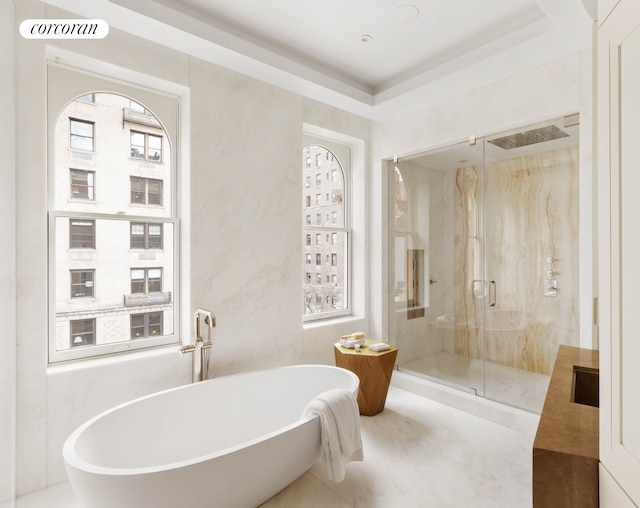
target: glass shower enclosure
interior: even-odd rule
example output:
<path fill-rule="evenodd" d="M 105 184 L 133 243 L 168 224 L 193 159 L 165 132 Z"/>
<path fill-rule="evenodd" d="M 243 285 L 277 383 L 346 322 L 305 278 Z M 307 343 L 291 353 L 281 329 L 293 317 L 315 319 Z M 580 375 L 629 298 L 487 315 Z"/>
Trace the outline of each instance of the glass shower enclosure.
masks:
<path fill-rule="evenodd" d="M 398 365 L 399 370 L 533 412 L 540 413 L 559 344 L 579 345 L 579 277 L 578 115 L 571 115 L 492 136 L 467 141 L 389 163 L 389 339 L 399 348 Z"/>

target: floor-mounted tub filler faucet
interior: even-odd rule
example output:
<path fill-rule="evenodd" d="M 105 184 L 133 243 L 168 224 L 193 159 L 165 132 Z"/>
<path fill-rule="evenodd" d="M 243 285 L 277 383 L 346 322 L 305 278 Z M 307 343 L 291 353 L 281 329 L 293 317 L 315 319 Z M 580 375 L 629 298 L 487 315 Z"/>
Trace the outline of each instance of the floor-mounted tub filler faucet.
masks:
<path fill-rule="evenodd" d="M 208 379 L 209 356 L 209 352 L 212 346 L 212 328 L 216 326 L 216 321 L 213 312 L 201 309 L 197 309 L 194 314 L 195 330 L 196 336 L 191 344 L 181 347 L 179 351 L 182 356 L 186 353 L 192 353 L 192 382 L 202 381 Z M 202 336 L 200 322 L 202 316 L 208 328 L 207 337 L 206 341 Z"/>

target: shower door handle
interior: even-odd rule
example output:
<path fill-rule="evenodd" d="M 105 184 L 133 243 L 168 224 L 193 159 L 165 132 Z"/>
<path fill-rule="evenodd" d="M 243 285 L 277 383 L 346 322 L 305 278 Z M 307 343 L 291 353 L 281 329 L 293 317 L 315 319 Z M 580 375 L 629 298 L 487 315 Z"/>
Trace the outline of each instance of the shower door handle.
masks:
<path fill-rule="evenodd" d="M 488 288 L 489 304 L 490 307 L 494 307 L 496 304 L 496 284 L 495 280 L 490 280 L 488 284 Z"/>

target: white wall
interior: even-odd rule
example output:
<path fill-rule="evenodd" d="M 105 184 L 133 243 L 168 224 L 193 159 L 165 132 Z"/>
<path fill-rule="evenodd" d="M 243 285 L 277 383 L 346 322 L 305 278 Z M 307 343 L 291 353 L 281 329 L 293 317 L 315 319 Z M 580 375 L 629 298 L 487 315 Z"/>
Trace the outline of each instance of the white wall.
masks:
<path fill-rule="evenodd" d="M 571 113 L 581 112 L 580 135 L 580 282 L 581 346 L 593 348 L 592 331 L 592 232 L 593 224 L 592 183 L 593 179 L 592 156 L 592 58 L 589 50 L 550 63 L 526 72 L 455 97 L 374 127 L 372 137 L 371 199 L 372 245 L 382 245 L 381 251 L 371 253 L 371 273 L 379 274 L 371 279 L 371 326 L 374 331 L 386 330 L 388 273 L 386 249 L 388 222 L 386 199 L 388 189 L 386 161 L 392 159 L 394 155 L 401 157 L 466 140 L 471 135 L 481 136 L 499 132 Z"/>
<path fill-rule="evenodd" d="M 15 237 L 16 233 L 15 224 L 16 203 L 15 184 L 15 122 L 14 107 L 15 85 L 13 78 L 14 58 L 14 47 L 13 0 L 1 0 L 0 11 L 7 14 L 0 17 L 0 59 L 3 63 L 3 71 L 0 75 L 0 163 L 0 234 L 7 247 L 0 248 L 0 321 L 3 337 L 0 341 L 0 506 L 12 507 L 15 494 L 15 466 L 16 372 L 16 343 L 12 339 L 16 332 L 16 283 L 15 270 L 16 266 Z"/>
<path fill-rule="evenodd" d="M 295 363 L 333 363 L 332 343 L 342 334 L 366 327 L 366 301 L 361 293 L 356 317 L 328 327 L 303 328 L 301 313 L 301 169 L 302 127 L 304 122 L 362 140 L 356 148 L 359 202 L 364 208 L 364 165 L 370 122 L 294 94 L 112 29 L 107 39 L 99 42 L 61 41 L 52 45 L 126 69 L 130 69 L 190 88 L 188 121 L 190 170 L 190 249 L 182 260 L 183 275 L 189 279 L 191 308 L 183 314 L 191 315 L 195 307 L 211 308 L 217 316 L 211 372 L 217 375 Z M 46 74 L 45 43 L 16 36 L 16 58 L 17 158 L 15 166 L 16 196 L 30 196 L 17 202 L 17 331 L 10 335 L 17 337 L 17 494 L 22 495 L 65 480 L 61 450 L 65 438 L 80 423 L 97 412 L 143 394 L 190 382 L 190 358 L 181 359 L 175 347 L 53 367 L 47 367 L 47 283 L 46 132 Z M 64 18 L 73 16 L 33 0 L 16 1 L 16 24 L 27 18 Z M 366 236 L 360 234 L 356 241 L 363 256 Z M 193 326 L 187 319 L 184 336 L 192 334 Z M 364 282 L 364 269 L 360 267 L 359 282 Z"/>

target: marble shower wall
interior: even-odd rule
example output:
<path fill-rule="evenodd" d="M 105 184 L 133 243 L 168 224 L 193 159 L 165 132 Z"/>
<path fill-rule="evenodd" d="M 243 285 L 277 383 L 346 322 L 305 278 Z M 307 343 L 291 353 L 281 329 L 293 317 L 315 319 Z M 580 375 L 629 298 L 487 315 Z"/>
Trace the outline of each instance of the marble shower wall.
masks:
<path fill-rule="evenodd" d="M 574 147 L 487 164 L 485 177 L 486 257 L 485 281 L 495 280 L 495 305 L 486 313 L 486 358 L 490 361 L 514 367 L 550 374 L 559 344 L 579 345 L 579 231 L 578 148 Z M 483 356 L 482 313 L 486 297 L 493 299 L 494 289 L 472 282 L 480 278 L 481 250 L 479 238 L 474 234 L 480 207 L 481 167 L 474 166 L 457 170 L 454 197 L 454 275 L 455 353 L 476 358 Z M 557 279 L 557 296 L 545 296 L 546 279 Z M 548 257 L 558 260 L 549 263 Z"/>

